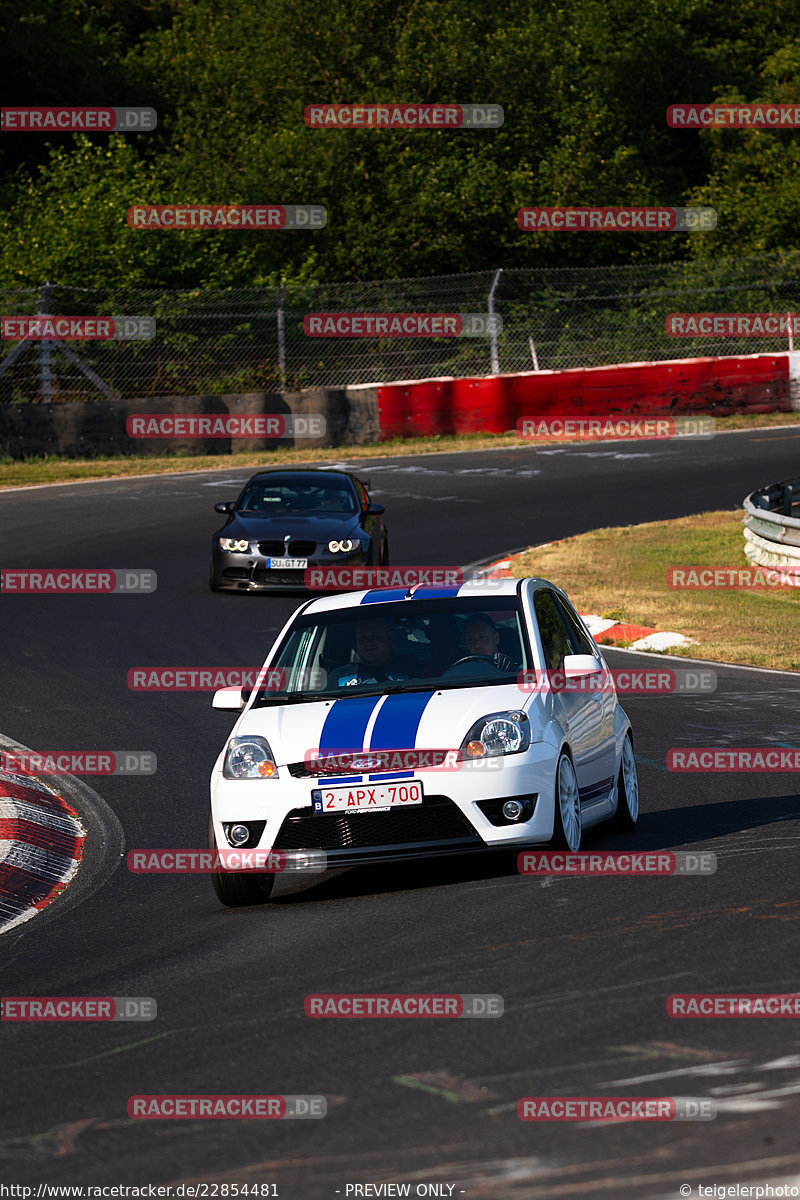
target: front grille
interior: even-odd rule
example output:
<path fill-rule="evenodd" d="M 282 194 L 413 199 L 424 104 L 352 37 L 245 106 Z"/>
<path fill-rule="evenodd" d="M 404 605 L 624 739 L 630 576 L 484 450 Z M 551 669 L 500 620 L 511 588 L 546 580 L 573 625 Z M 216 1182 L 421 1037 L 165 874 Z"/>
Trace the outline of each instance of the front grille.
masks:
<path fill-rule="evenodd" d="M 315 814 L 306 809 L 293 809 L 285 819 L 274 844 L 274 849 L 287 850 L 317 849 L 328 851 L 442 842 L 461 842 L 468 845 L 481 845 L 481 839 L 467 819 L 448 796 L 426 796 L 422 805 L 403 810 L 375 813 L 331 813 Z"/>
<path fill-rule="evenodd" d="M 261 584 L 270 584 L 274 585 L 281 584 L 291 585 L 299 588 L 303 587 L 305 573 L 303 569 L 285 570 L 261 568 L 256 568 L 253 573 L 253 582 Z"/>
<path fill-rule="evenodd" d="M 307 557 L 315 554 L 317 547 L 317 542 L 305 540 L 292 540 L 289 544 L 289 557 Z M 285 542 L 276 540 L 259 542 L 258 546 L 259 552 L 265 556 L 285 557 Z"/>

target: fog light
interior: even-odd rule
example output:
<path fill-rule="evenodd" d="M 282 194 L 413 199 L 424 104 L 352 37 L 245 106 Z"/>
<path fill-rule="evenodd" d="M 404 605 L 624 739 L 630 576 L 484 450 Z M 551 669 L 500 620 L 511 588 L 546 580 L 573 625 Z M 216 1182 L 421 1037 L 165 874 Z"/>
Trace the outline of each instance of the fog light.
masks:
<path fill-rule="evenodd" d="M 228 841 L 233 846 L 238 847 L 242 846 L 249 840 L 250 834 L 249 828 L 243 824 L 232 824 L 227 832 Z"/>
<path fill-rule="evenodd" d="M 518 821 L 522 815 L 523 811 L 523 805 L 517 800 L 507 800 L 502 806 L 502 812 L 504 817 L 511 821 Z"/>

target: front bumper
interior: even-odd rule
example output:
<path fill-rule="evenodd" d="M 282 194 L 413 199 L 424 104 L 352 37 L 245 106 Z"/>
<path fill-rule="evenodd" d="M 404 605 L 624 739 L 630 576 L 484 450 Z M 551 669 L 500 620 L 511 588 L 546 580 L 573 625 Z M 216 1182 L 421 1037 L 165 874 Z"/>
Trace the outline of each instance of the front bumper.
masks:
<path fill-rule="evenodd" d="M 404 809 L 384 811 L 313 813 L 311 791 L 325 785 L 325 779 L 290 777 L 287 766 L 281 766 L 276 780 L 227 780 L 217 766 L 211 780 L 212 813 L 218 846 L 226 846 L 222 823 L 266 821 L 257 850 L 324 851 L 329 869 L 379 862 L 392 862 L 544 843 L 553 836 L 555 749 L 547 743 L 534 743 L 524 754 L 489 760 L 494 766 L 422 770 L 396 777 L 404 782 L 413 777 L 423 784 L 423 804 Z M 528 819 L 498 826 L 478 807 L 488 799 L 527 801 L 532 816 Z M 370 786 L 369 776 L 363 776 L 363 783 L 353 781 L 353 787 Z"/>
<path fill-rule="evenodd" d="M 297 569 L 267 567 L 267 557 L 259 554 L 223 551 L 216 548 L 212 554 L 212 562 L 215 575 L 215 585 L 220 590 L 255 592 L 282 590 L 292 591 L 307 590 L 305 584 L 305 570 L 314 567 L 332 568 L 366 566 L 367 555 L 363 550 L 345 555 L 318 554 L 307 557 L 307 568 Z"/>

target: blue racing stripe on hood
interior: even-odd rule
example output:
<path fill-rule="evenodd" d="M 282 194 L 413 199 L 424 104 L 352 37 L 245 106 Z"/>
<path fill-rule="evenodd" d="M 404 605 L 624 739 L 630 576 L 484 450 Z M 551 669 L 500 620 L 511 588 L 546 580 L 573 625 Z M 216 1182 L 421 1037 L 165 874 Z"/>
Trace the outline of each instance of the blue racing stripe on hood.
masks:
<path fill-rule="evenodd" d="M 377 717 L 370 740 L 370 750 L 409 750 L 415 748 L 417 734 L 423 713 L 435 693 L 426 691 L 413 693 L 402 693 L 388 696 Z M 391 777 L 409 777 L 413 775 L 412 771 L 397 773 L 393 773 Z M 390 777 L 389 776 L 370 776 L 371 780 Z"/>
<path fill-rule="evenodd" d="M 366 729 L 373 712 L 384 697 L 374 696 L 349 697 L 336 700 L 327 715 L 320 735 L 319 756 L 361 751 L 364 747 Z M 362 782 L 362 775 L 329 779 L 328 783 Z"/>

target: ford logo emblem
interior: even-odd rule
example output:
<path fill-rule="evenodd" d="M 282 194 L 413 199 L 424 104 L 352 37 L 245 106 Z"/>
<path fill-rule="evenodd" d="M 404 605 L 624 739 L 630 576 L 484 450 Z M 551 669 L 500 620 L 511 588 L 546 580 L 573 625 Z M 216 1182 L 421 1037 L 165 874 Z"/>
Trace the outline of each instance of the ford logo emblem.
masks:
<path fill-rule="evenodd" d="M 355 758 L 351 761 L 351 765 L 354 769 L 369 770 L 375 768 L 379 768 L 382 764 L 382 759 L 378 757 L 369 757 L 367 758 Z"/>

